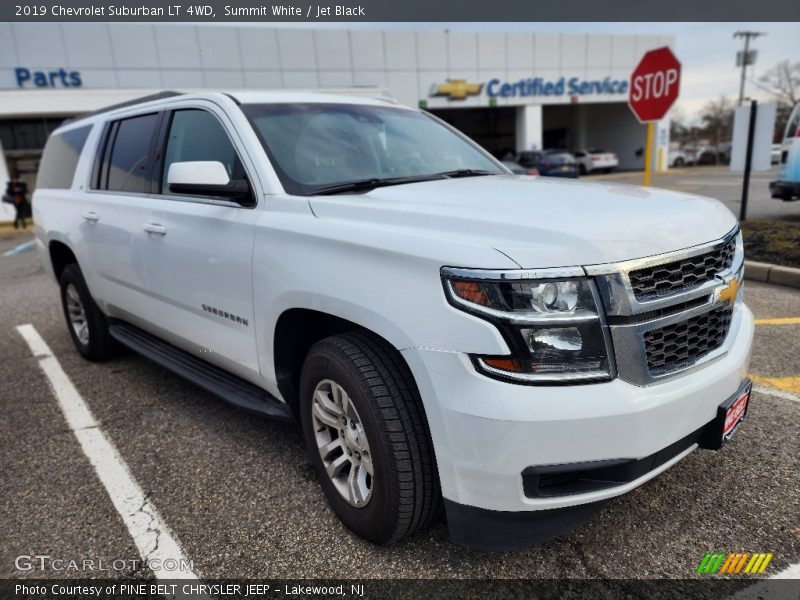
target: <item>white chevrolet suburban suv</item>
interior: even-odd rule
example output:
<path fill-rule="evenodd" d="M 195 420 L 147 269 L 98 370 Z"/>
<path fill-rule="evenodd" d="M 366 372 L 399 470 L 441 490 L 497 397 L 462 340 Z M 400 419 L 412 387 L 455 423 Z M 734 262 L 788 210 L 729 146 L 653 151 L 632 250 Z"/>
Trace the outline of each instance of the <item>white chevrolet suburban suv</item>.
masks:
<path fill-rule="evenodd" d="M 53 133 L 46 145 L 33 204 L 38 249 L 60 286 L 64 315 L 77 350 L 90 361 L 108 359 L 118 345 L 127 346 L 237 406 L 271 417 L 299 422 L 323 491 L 334 511 L 352 531 L 375 543 L 393 542 L 429 524 L 444 509 L 452 540 L 474 548 L 504 550 L 547 541 L 579 525 L 607 501 L 650 480 L 698 448 L 719 449 L 745 417 L 750 387 L 747 374 L 754 322 L 742 299 L 743 245 L 735 217 L 716 200 L 653 189 L 516 176 L 470 140 L 427 113 L 377 99 L 295 92 L 161 94 L 70 121 Z"/>

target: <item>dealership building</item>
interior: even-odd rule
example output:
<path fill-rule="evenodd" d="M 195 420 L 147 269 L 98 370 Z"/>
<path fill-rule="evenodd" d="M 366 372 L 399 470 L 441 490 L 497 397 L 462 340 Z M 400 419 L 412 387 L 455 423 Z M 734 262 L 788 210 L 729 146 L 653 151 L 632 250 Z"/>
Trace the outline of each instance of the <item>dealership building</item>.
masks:
<path fill-rule="evenodd" d="M 511 151 L 550 148 L 599 148 L 617 153 L 621 168 L 642 168 L 644 160 L 645 130 L 627 107 L 628 82 L 633 69 L 646 50 L 675 44 L 672 36 L 449 31 L 445 30 L 313 28 L 261 25 L 138 23 L 0 23 L 0 140 L 4 160 L 0 162 L 0 180 L 15 171 L 33 187 L 45 138 L 65 118 L 162 90 L 241 89 L 319 89 L 389 95 L 403 104 L 425 108 L 458 128 L 500 157 Z M 669 128 L 666 120 L 658 124 L 656 168 L 665 167 Z"/>

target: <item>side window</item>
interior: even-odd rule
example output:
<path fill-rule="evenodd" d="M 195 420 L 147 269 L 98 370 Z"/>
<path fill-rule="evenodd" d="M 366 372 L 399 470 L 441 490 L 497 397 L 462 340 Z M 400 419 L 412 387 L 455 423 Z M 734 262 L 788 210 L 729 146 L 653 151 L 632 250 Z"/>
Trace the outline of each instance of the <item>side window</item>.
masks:
<path fill-rule="evenodd" d="M 149 192 L 147 176 L 151 160 L 150 154 L 152 137 L 158 118 L 158 114 L 149 114 L 121 120 L 114 123 L 110 129 L 106 146 L 106 154 L 100 174 L 99 188 L 111 191 L 145 193 Z"/>
<path fill-rule="evenodd" d="M 791 138 L 800 136 L 800 105 L 797 105 L 794 110 L 787 125 L 785 137 L 787 138 Z"/>
<path fill-rule="evenodd" d="M 71 187 L 74 178 L 76 167 L 92 125 L 86 126 L 51 135 L 45 146 L 37 179 L 37 187 L 53 189 L 67 189 Z"/>
<path fill-rule="evenodd" d="M 245 174 L 243 166 L 225 130 L 215 116 L 208 111 L 197 109 L 187 109 L 174 112 L 167 137 L 162 177 L 161 194 L 173 193 L 168 190 L 167 179 L 170 165 L 176 162 L 201 161 L 217 161 L 224 165 L 231 179 L 245 179 Z"/>

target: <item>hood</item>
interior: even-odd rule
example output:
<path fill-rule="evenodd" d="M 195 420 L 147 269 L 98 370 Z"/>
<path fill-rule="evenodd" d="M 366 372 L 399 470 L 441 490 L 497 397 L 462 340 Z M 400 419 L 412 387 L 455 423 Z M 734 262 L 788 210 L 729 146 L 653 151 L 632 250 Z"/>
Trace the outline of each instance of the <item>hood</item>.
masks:
<path fill-rule="evenodd" d="M 546 178 L 501 175 L 431 181 L 380 188 L 364 194 L 309 197 L 314 214 L 321 219 L 343 219 L 393 231 L 409 229 L 417 239 L 427 237 L 441 243 L 449 240 L 491 247 L 506 255 L 524 269 L 599 264 L 645 257 L 685 248 L 718 239 L 735 227 L 737 222 L 732 213 L 718 201 L 688 194 L 634 186 L 554 180 Z M 453 266 L 479 268 L 483 265 L 462 264 Z"/>

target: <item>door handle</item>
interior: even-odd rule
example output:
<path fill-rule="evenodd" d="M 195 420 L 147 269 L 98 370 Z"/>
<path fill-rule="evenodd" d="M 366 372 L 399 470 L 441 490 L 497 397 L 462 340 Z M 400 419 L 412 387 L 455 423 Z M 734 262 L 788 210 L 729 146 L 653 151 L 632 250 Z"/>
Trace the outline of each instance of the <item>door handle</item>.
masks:
<path fill-rule="evenodd" d="M 92 211 L 89 211 L 82 213 L 82 218 L 87 221 L 90 222 L 97 222 L 99 219 L 99 215 L 96 213 Z"/>
<path fill-rule="evenodd" d="M 143 226 L 144 231 L 155 234 L 161 235 L 165 235 L 167 232 L 167 228 L 159 224 L 153 223 L 148 223 Z"/>

